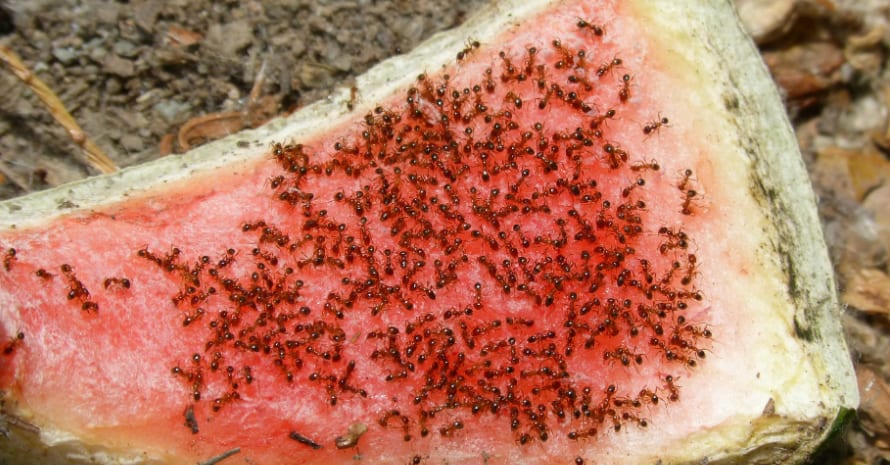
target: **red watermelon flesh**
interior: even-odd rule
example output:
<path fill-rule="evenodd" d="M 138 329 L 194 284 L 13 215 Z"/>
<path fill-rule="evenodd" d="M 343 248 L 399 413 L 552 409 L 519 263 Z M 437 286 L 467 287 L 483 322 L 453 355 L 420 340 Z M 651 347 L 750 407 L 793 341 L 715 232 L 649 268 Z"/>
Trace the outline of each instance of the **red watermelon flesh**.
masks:
<path fill-rule="evenodd" d="M 349 102 L 360 109 L 320 130 L 250 143 L 261 154 L 128 194 L 125 199 L 7 228 L 0 234 L 5 260 L 0 275 L 0 335 L 8 341 L 0 370 L 0 387 L 19 415 L 60 435 L 44 434 L 44 442 L 72 438 L 106 452 L 168 463 L 194 463 L 235 448 L 246 463 L 569 463 L 618 461 L 652 435 L 664 443 L 725 422 L 729 416 L 762 411 L 771 399 L 769 389 L 740 389 L 776 374 L 758 355 L 779 350 L 793 360 L 801 348 L 767 346 L 751 309 L 770 305 L 782 285 L 769 278 L 777 266 L 759 254 L 765 222 L 754 199 L 737 196 L 749 180 L 723 176 L 746 163 L 722 153 L 721 122 L 712 122 L 691 76 L 647 26 L 645 9 L 624 1 L 557 4 L 523 18 L 498 35 L 469 38 L 447 66 L 413 71 L 411 82 L 369 102 Z"/>

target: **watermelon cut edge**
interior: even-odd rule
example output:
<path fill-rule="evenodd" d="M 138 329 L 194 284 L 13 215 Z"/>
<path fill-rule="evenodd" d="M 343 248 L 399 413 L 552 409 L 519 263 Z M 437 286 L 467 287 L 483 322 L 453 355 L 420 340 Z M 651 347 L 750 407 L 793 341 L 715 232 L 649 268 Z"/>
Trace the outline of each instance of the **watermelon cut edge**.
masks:
<path fill-rule="evenodd" d="M 780 269 L 791 305 L 790 310 L 787 338 L 800 348 L 817 379 L 819 399 L 801 398 L 792 385 L 786 393 L 777 391 L 759 419 L 742 416 L 735 421 L 704 429 L 672 445 L 670 450 L 649 450 L 642 446 L 637 454 L 611 456 L 612 463 L 702 463 L 801 463 L 832 434 L 858 405 L 858 392 L 850 359 L 843 336 L 834 278 L 815 207 L 815 198 L 779 97 L 758 52 L 741 27 L 728 0 L 708 0 L 695 5 L 669 1 L 628 3 L 659 35 L 665 60 L 686 64 L 685 72 L 703 84 L 701 100 L 722 105 L 728 115 L 724 126 L 734 131 L 729 135 L 747 156 L 751 171 L 745 181 L 751 194 L 769 222 L 768 243 L 756 256 Z M 0 229 L 32 229 L 59 216 L 96 209 L 137 197 L 152 197 L 198 174 L 224 169 L 232 177 L 256 160 L 268 158 L 272 142 L 296 141 L 368 112 L 380 100 L 415 81 L 419 71 L 433 73 L 446 64 L 472 39 L 485 43 L 500 32 L 546 8 L 552 2 L 511 0 L 491 5 L 456 30 L 438 34 L 407 55 L 391 58 L 357 79 L 358 98 L 354 112 L 347 109 L 352 92 L 345 87 L 327 99 L 256 129 L 244 131 L 195 149 L 182 156 L 172 157 L 0 203 Z M 9 431 L 6 438 L 0 437 L 0 457 L 15 463 L 162 463 L 160 459 L 80 442 L 78 438 L 47 425 L 29 425 L 26 412 L 18 412 L 14 398 L 4 398 L 0 429 Z M 762 309 L 765 319 L 773 310 Z"/>

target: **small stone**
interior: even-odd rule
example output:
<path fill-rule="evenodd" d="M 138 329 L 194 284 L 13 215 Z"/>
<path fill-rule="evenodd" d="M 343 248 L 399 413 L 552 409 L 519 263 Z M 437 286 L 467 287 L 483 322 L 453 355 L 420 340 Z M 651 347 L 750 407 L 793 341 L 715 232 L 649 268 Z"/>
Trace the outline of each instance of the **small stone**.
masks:
<path fill-rule="evenodd" d="M 135 74 L 135 64 L 130 60 L 118 57 L 117 55 L 109 55 L 105 57 L 103 65 L 106 72 L 111 74 L 126 78 L 131 77 Z"/>
<path fill-rule="evenodd" d="M 296 87 L 302 87 L 312 89 L 329 87 L 333 81 L 333 69 L 327 66 L 315 63 L 307 63 L 302 64 L 298 69 L 295 76 L 297 80 Z"/>
<path fill-rule="evenodd" d="M 144 143 L 142 138 L 134 134 L 128 134 L 120 137 L 120 143 L 124 149 L 131 153 L 140 152 L 144 150 Z"/>
<path fill-rule="evenodd" d="M 124 57 L 131 58 L 138 55 L 138 51 L 136 47 L 132 42 L 125 40 L 119 40 L 114 43 L 113 48 L 114 53 L 120 56 Z"/>
<path fill-rule="evenodd" d="M 99 23 L 109 25 L 115 24 L 117 22 L 119 15 L 119 8 L 117 4 L 110 2 L 106 2 L 95 9 L 96 18 Z"/>
<path fill-rule="evenodd" d="M 89 47 L 89 58 L 93 61 L 97 63 L 102 63 L 104 59 L 107 54 L 107 51 L 102 44 L 97 44 L 94 46 Z"/>
<path fill-rule="evenodd" d="M 119 93 L 123 88 L 119 79 L 111 77 L 105 80 L 105 93 L 109 95 L 114 95 Z"/>
<path fill-rule="evenodd" d="M 178 121 L 181 115 L 182 115 L 190 110 L 190 106 L 188 103 L 180 102 L 173 100 L 165 100 L 159 102 L 154 106 L 154 110 L 159 113 L 162 118 L 169 123 L 174 123 Z"/>
<path fill-rule="evenodd" d="M 151 32 L 153 29 L 157 19 L 157 17 L 163 6 L 163 2 L 156 0 L 144 0 L 135 3 L 133 14 L 136 24 L 143 30 Z"/>
<path fill-rule="evenodd" d="M 792 23 L 792 17 L 795 6 L 795 0 L 737 0 L 736 5 L 741 19 L 746 29 L 759 45 L 775 39 L 785 33 Z"/>
<path fill-rule="evenodd" d="M 225 25 L 215 24 L 210 27 L 207 33 L 206 39 L 206 43 L 210 48 L 215 50 L 226 56 L 231 56 L 237 54 L 251 43 L 253 39 L 253 33 L 252 26 L 246 20 L 239 20 Z"/>
<path fill-rule="evenodd" d="M 78 55 L 78 51 L 71 47 L 54 47 L 52 50 L 52 54 L 55 59 L 64 65 L 70 65 L 77 59 Z"/>

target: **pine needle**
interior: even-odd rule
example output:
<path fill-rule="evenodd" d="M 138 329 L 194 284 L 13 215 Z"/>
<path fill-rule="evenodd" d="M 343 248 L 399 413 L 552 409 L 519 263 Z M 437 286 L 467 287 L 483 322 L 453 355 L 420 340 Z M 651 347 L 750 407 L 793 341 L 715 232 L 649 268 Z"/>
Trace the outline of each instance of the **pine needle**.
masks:
<path fill-rule="evenodd" d="M 53 117 L 66 131 L 73 141 L 86 152 L 86 160 L 94 168 L 102 173 L 110 173 L 118 170 L 114 163 L 86 134 L 67 110 L 56 94 L 26 66 L 18 56 L 8 46 L 0 45 L 0 59 L 14 75 L 35 92 Z"/>

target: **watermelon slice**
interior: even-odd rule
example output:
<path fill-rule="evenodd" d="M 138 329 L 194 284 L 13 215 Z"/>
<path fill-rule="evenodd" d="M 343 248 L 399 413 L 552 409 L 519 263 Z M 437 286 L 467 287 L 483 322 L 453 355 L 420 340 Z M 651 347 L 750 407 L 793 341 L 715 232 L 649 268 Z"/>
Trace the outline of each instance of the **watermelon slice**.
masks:
<path fill-rule="evenodd" d="M 727 1 L 516 1 L 490 6 L 459 29 L 435 37 L 412 53 L 382 63 L 338 95 L 261 128 L 167 159 L 0 204 L 0 324 L 3 418 L 2 463 L 505 464 L 794 463 L 808 456 L 859 401 L 840 327 L 832 274 L 803 165 L 774 87 Z"/>

